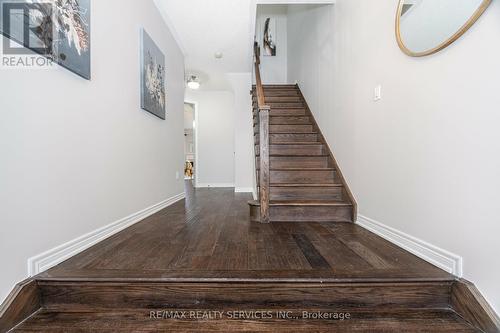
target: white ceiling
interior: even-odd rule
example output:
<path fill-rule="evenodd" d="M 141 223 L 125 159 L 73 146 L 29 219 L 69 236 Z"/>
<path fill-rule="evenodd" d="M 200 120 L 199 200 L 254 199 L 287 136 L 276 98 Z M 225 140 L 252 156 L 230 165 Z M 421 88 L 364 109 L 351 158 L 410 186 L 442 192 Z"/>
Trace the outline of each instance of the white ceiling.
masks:
<path fill-rule="evenodd" d="M 193 74 L 199 76 L 201 83 L 201 90 L 226 90 L 231 89 L 225 74 L 248 72 L 252 72 L 252 56 L 253 38 L 255 31 L 256 9 L 258 4 L 314 4 L 335 3 L 335 0 L 154 0 L 185 56 L 186 75 Z M 215 52 L 222 52 L 224 56 L 221 60 L 215 58 Z"/>
<path fill-rule="evenodd" d="M 252 32 L 254 23 L 251 19 L 255 20 L 255 1 L 251 0 L 155 0 L 166 21 L 185 55 L 186 75 L 192 74 L 199 75 L 203 90 L 225 90 L 230 88 L 225 73 L 250 72 L 252 64 Z M 215 52 L 223 52 L 223 59 L 215 59 Z"/>

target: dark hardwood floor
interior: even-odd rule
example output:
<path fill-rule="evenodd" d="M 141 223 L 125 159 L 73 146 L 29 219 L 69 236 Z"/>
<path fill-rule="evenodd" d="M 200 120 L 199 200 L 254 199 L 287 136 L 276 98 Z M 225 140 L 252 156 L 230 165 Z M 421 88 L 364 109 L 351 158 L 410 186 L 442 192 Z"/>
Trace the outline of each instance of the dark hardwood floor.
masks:
<path fill-rule="evenodd" d="M 297 223 L 263 224 L 250 222 L 247 201 L 251 199 L 250 194 L 235 194 L 233 189 L 194 189 L 188 185 L 187 199 L 177 203 L 80 254 L 39 276 L 39 280 L 114 278 L 122 280 L 139 278 L 151 281 L 184 280 L 241 280 L 332 281 L 336 282 L 347 281 L 440 281 L 451 280 L 452 276 L 354 224 L 316 223 Z"/>
<path fill-rule="evenodd" d="M 451 294 L 456 278 L 352 223 L 289 223 L 263 224 L 249 221 L 248 194 L 235 194 L 233 189 L 194 189 L 188 185 L 186 199 L 167 208 L 40 275 L 34 279 L 40 304 L 38 311 L 14 328 L 12 332 L 315 332 L 392 332 L 480 332 L 450 306 Z M 316 313 L 328 316 L 349 315 L 347 319 L 313 317 Z"/>

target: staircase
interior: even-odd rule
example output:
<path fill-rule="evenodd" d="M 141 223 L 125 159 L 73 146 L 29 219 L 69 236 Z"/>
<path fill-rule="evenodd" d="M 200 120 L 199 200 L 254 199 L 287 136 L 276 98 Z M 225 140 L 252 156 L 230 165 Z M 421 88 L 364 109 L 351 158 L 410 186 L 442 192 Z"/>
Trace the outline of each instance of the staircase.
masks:
<path fill-rule="evenodd" d="M 269 169 L 263 170 L 261 166 L 261 120 L 256 86 L 252 89 L 253 101 L 253 111 L 257 181 L 258 185 L 264 173 L 268 173 L 269 181 L 269 222 L 354 222 L 356 214 L 356 205 L 333 156 L 311 113 L 301 92 L 297 85 L 262 85 L 265 102 L 269 108 L 268 123 L 268 141 L 264 144 L 268 145 L 268 163 Z M 261 200 L 250 202 L 252 221 L 261 221 Z M 259 195 L 262 187 L 259 186 Z"/>

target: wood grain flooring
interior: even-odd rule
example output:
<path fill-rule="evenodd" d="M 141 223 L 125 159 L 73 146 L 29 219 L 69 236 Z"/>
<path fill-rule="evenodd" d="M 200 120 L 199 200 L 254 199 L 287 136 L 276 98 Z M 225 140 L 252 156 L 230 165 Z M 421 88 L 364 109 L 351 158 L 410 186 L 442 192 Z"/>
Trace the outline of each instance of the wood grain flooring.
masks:
<path fill-rule="evenodd" d="M 354 332 L 372 333 L 421 332 L 451 333 L 480 332 L 451 307 L 450 301 L 456 278 L 354 224 L 348 223 L 289 223 L 265 224 L 250 222 L 247 202 L 251 197 L 247 194 L 235 194 L 233 189 L 193 189 L 188 183 L 186 200 L 175 204 L 100 243 L 46 272 L 35 277 L 41 308 L 11 331 L 16 333 L 33 332 L 67 333 L 94 332 Z M 199 313 L 204 314 L 218 312 L 224 313 L 217 318 L 161 316 L 170 313 Z M 350 315 L 346 320 L 303 316 L 305 314 Z M 477 311 L 473 317 L 481 319 L 483 315 Z M 461 307 L 469 310 L 468 302 Z"/>
<path fill-rule="evenodd" d="M 150 281 L 318 281 L 342 282 L 363 281 L 444 281 L 455 279 L 451 275 L 354 224 L 316 223 L 298 223 L 262 224 L 250 222 L 247 201 L 252 198 L 247 194 L 235 194 L 233 189 L 194 189 L 188 184 L 187 199 L 171 206 L 38 276 L 37 280 L 142 279 Z"/>

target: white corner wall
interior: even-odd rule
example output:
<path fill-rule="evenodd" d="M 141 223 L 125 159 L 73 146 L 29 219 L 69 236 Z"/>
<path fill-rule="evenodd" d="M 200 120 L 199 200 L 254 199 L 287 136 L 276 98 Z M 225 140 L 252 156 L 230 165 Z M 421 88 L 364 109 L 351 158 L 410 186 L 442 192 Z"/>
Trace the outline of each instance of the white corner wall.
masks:
<path fill-rule="evenodd" d="M 463 257 L 464 277 L 474 282 L 493 306 L 500 312 L 500 268 L 498 264 L 500 225 L 496 209 L 500 200 L 500 132 L 498 128 L 500 121 L 500 46 L 496 42 L 500 28 L 500 2 L 494 2 L 477 24 L 458 41 L 440 53 L 425 58 L 410 58 L 400 51 L 395 40 L 394 25 L 397 1 L 338 0 L 335 6 L 290 6 L 288 20 L 288 81 L 298 81 L 319 124 L 334 152 L 359 203 L 360 214 Z M 374 86 L 382 84 L 382 101 L 373 102 Z"/>
<path fill-rule="evenodd" d="M 267 17 L 273 17 L 276 21 L 276 29 L 277 34 L 276 38 L 277 50 L 276 56 L 265 56 L 261 53 L 261 71 L 262 82 L 265 84 L 284 84 L 288 83 L 287 76 L 287 54 L 288 50 L 287 43 L 287 5 L 258 5 L 257 8 L 256 33 L 256 37 L 259 44 L 262 48 L 263 40 L 264 22 Z"/>
<path fill-rule="evenodd" d="M 252 99 L 250 93 L 252 89 L 252 72 L 246 73 L 233 73 L 227 74 L 228 80 L 231 85 L 234 96 L 234 143 L 235 173 L 234 178 L 235 188 L 235 192 L 249 192 L 256 193 L 255 152 L 254 144 L 253 121 Z"/>
<path fill-rule="evenodd" d="M 86 81 L 63 69 L 54 71 L 36 70 L 9 70 L 0 72 L 0 218 L 0 261 L 2 265 L 0 280 L 0 303 L 15 285 L 27 277 L 27 262 L 29 258 L 184 192 L 183 180 L 176 180 L 176 171 L 183 175 L 183 139 L 184 57 L 152 1 L 118 0 L 92 1 L 92 81 Z M 163 121 L 140 109 L 139 34 L 141 26 L 145 28 L 161 48 L 166 56 L 167 80 L 167 119 Z M 118 8 L 120 23 L 111 22 L 109 18 L 116 18 Z"/>
<path fill-rule="evenodd" d="M 234 187 L 235 181 L 234 159 L 235 147 L 235 131 L 234 96 L 232 92 L 228 91 L 195 91 L 186 89 L 186 101 L 197 102 L 196 119 L 196 137 L 198 157 L 196 172 L 196 186 L 201 187 Z"/>

